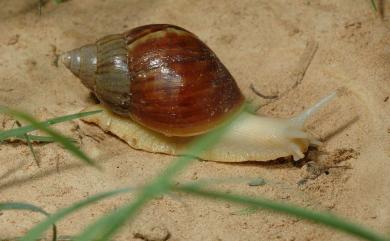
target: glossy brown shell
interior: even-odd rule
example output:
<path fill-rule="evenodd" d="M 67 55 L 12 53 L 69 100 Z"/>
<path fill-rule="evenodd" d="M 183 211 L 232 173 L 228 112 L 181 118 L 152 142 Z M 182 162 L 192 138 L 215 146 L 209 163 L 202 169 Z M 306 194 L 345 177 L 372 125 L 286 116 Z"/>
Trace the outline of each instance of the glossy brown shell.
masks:
<path fill-rule="evenodd" d="M 177 26 L 161 24 L 138 27 L 122 34 L 106 36 L 96 42 L 97 50 L 96 83 L 93 87 L 89 86 L 101 101 L 117 114 L 128 116 L 142 125 L 169 136 L 190 136 L 204 133 L 215 127 L 242 106 L 244 98 L 231 74 L 212 51 L 200 40 L 193 34 Z"/>

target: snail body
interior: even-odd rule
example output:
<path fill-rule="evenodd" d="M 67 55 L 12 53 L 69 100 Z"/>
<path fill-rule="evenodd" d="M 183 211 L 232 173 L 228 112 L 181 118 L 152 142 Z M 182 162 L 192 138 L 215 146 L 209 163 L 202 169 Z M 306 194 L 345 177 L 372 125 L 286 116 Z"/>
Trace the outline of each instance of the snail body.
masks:
<path fill-rule="evenodd" d="M 176 26 L 164 24 L 153 24 L 139 27 L 121 34 L 108 35 L 91 44 L 79 48 L 63 54 L 61 58 L 65 66 L 73 72 L 96 96 L 101 101 L 100 105 L 90 107 L 85 110 L 103 109 L 103 113 L 83 118 L 85 121 L 94 123 L 122 139 L 134 148 L 148 151 L 175 155 L 183 153 L 189 142 L 195 137 L 214 130 L 235 113 L 243 112 L 227 131 L 215 146 L 199 155 L 201 159 L 217 161 L 236 162 L 252 160 L 257 161 L 265 161 L 292 155 L 295 160 L 303 158 L 308 146 L 320 143 L 303 130 L 304 122 L 311 114 L 330 101 L 337 93 L 332 93 L 298 116 L 290 119 L 282 119 L 259 116 L 244 110 L 245 99 L 233 77 L 210 48 L 189 31 Z"/>

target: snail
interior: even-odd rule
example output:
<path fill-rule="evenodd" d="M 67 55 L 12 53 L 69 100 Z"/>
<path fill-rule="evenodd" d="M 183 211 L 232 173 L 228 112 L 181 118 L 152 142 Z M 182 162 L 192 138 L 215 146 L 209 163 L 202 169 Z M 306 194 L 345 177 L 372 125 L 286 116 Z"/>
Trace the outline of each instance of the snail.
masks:
<path fill-rule="evenodd" d="M 137 27 L 121 34 L 108 35 L 98 40 L 93 44 L 89 44 L 65 53 L 61 57 L 63 63 L 100 100 L 100 104 L 86 108 L 86 111 L 101 109 L 101 113 L 83 118 L 84 121 L 96 124 L 105 131 L 113 133 L 134 148 L 156 153 L 176 155 L 182 154 L 188 145 L 194 138 L 214 130 L 235 113 L 242 112 L 214 147 L 199 154 L 198 159 L 227 162 L 264 161 L 291 156 L 296 160 L 302 159 L 309 146 L 321 144 L 312 135 L 304 131 L 304 124 L 307 118 L 337 95 L 336 91 L 325 97 L 296 117 L 285 119 L 261 116 L 244 109 L 246 100 L 232 76 L 211 49 L 194 34 L 180 27 L 166 24 L 154 24 Z"/>

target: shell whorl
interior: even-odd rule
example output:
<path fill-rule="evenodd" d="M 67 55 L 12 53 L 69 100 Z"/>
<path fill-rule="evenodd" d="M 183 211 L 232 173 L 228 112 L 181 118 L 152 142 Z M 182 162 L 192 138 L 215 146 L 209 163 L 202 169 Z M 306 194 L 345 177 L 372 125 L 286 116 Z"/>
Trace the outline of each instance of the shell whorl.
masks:
<path fill-rule="evenodd" d="M 128 53 L 126 42 L 122 34 L 115 34 L 106 36 L 100 39 L 94 44 L 89 44 L 70 51 L 62 55 L 62 61 L 66 67 L 72 71 L 75 75 L 81 79 L 82 83 L 94 93 L 100 101 L 109 106 L 116 113 L 124 115 L 128 115 L 129 111 L 129 98 L 130 80 L 127 61 Z"/>
<path fill-rule="evenodd" d="M 94 89 L 96 76 L 95 76 L 97 68 L 97 49 L 95 44 L 89 44 L 65 53 L 61 57 L 62 61 L 67 68 L 74 74 L 79 77 L 83 84 L 88 88 L 92 90 Z"/>
<path fill-rule="evenodd" d="M 122 34 L 116 34 L 103 37 L 96 42 L 97 52 L 96 86 L 94 92 L 98 98 L 105 104 L 111 108 L 111 110 L 118 114 L 124 115 L 128 115 L 130 111 L 130 99 L 131 101 L 130 87 L 131 79 L 129 74 L 128 61 L 128 51 L 126 42 Z"/>

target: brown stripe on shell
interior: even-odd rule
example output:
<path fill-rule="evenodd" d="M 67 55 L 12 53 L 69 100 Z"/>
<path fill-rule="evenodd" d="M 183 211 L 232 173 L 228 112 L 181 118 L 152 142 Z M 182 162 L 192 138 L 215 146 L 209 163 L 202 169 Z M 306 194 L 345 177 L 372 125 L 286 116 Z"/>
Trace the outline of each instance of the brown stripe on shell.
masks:
<path fill-rule="evenodd" d="M 159 27 L 163 30 L 153 31 L 158 27 L 154 27 L 149 33 L 144 34 L 146 30 L 142 29 L 133 35 L 140 37 L 134 41 L 127 38 L 129 51 L 128 59 L 129 71 L 132 80 L 130 88 L 132 95 L 130 106 L 132 118 L 141 124 L 157 131 L 168 135 L 183 136 L 199 134 L 212 129 L 243 104 L 244 99 L 232 76 L 212 51 L 194 35 L 177 27 L 164 25 Z"/>
<path fill-rule="evenodd" d="M 80 63 L 79 76 L 78 76 L 88 88 L 92 88 L 95 84 L 96 74 L 96 67 L 97 69 L 96 62 L 97 62 L 96 57 L 96 45 L 90 44 L 92 45 L 86 45 L 80 48 L 80 57 L 79 59 Z"/>

